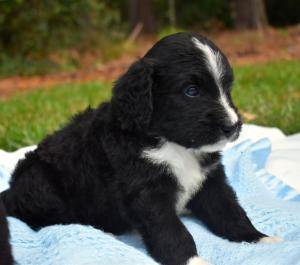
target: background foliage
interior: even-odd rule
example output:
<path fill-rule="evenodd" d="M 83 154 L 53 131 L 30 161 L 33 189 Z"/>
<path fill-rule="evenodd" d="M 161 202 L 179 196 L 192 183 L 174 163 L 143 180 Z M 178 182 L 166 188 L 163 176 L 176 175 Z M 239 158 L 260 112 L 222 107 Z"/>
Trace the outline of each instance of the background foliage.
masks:
<path fill-rule="evenodd" d="M 12 0 L 10 1 L 0 1 L 0 66 L 5 74 L 9 75 L 10 72 L 18 73 L 18 69 L 24 74 L 36 73 L 41 74 L 45 71 L 49 72 L 51 68 L 56 69 L 58 66 L 55 61 L 48 58 L 47 54 L 56 50 L 62 50 L 66 48 L 75 48 L 79 50 L 90 49 L 99 44 L 105 45 L 106 41 L 121 38 L 121 26 L 119 12 L 118 10 L 107 5 L 104 1 L 94 0 L 47 0 L 43 1 L 35 0 Z M 77 62 L 69 61 L 70 65 Z"/>
<path fill-rule="evenodd" d="M 37 0 L 5 0 L 0 2 L 0 48 L 2 60 L 6 57 L 18 57 L 27 60 L 37 59 L 32 57 L 42 57 L 48 52 L 57 49 L 74 47 L 82 49 L 101 43 L 108 38 L 117 39 L 122 37 L 121 31 L 129 31 L 128 24 L 128 1 L 120 0 L 45 0 L 41 1 Z M 211 30 L 225 27 L 229 29 L 232 25 L 232 13 L 230 7 L 233 1 L 217 0 L 189 0 L 188 6 L 185 0 L 175 0 L 176 8 L 177 26 L 182 28 L 201 29 Z M 286 25 L 300 22 L 300 9 L 299 0 L 276 0 L 266 0 L 267 14 L 271 25 Z M 160 28 L 168 27 L 168 1 L 158 0 L 153 0 L 155 12 L 155 16 Z"/>
<path fill-rule="evenodd" d="M 11 55 L 18 54 L 26 55 L 33 51 L 46 51 L 50 49 L 69 47 L 75 45 L 89 46 L 101 37 L 99 31 L 103 35 L 109 34 L 112 35 L 114 26 L 120 23 L 119 12 L 115 9 L 109 7 L 105 2 L 96 0 L 49 0 L 45 1 L 31 0 L 16 0 L 0 2 L 0 48 L 4 50 Z"/>
<path fill-rule="evenodd" d="M 274 26 L 285 26 L 299 23 L 300 11 L 300 2 L 297 0 L 286 0 L 282 1 L 276 0 L 265 0 L 267 13 L 270 24 Z"/>

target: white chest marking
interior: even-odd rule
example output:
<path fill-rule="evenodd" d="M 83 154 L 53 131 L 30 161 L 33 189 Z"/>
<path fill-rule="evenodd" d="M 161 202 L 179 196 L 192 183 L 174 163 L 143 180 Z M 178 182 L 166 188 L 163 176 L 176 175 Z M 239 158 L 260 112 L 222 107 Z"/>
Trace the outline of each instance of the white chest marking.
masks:
<path fill-rule="evenodd" d="M 197 191 L 205 180 L 206 176 L 205 177 L 204 171 L 201 167 L 199 162 L 193 151 L 175 143 L 170 142 L 166 142 L 158 148 L 143 150 L 142 157 L 146 158 L 152 162 L 156 164 L 162 164 L 167 165 L 172 173 L 175 177 L 182 190 L 178 191 L 177 198 L 176 207 L 177 213 L 182 213 L 185 209 L 186 204 Z"/>

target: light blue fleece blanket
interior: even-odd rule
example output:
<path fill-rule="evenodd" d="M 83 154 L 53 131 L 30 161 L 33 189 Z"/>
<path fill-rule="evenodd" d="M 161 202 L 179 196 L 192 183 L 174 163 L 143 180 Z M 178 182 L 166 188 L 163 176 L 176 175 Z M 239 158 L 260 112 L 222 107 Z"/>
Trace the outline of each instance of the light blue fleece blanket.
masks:
<path fill-rule="evenodd" d="M 182 218 L 184 223 L 195 239 L 199 255 L 216 265 L 295 265 L 300 264 L 300 199 L 299 194 L 272 176 L 264 169 L 267 158 L 270 152 L 270 142 L 264 139 L 255 143 L 248 141 L 242 143 L 230 149 L 224 153 L 224 162 L 229 180 L 236 191 L 240 202 L 247 212 L 254 225 L 261 231 L 270 235 L 283 237 L 284 241 L 280 243 L 266 244 L 233 243 L 215 236 L 198 221 L 189 217 Z M 57 225 L 44 228 L 37 232 L 32 231 L 26 224 L 17 219 L 9 217 L 9 221 L 14 257 L 19 265 L 132 265 L 157 264 L 147 253 L 139 236 L 133 233 L 115 237 L 88 226 L 76 225 Z M 0 167 L 0 177 L 6 174 Z"/>

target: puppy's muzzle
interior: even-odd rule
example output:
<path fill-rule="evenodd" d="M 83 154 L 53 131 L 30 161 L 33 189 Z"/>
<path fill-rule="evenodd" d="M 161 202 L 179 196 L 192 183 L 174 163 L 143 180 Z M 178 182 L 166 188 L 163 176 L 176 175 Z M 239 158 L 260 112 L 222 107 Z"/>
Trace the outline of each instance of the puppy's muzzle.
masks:
<path fill-rule="evenodd" d="M 231 140 L 232 140 L 236 139 L 240 131 L 240 128 L 241 126 L 238 122 L 233 125 L 229 125 L 231 126 L 225 125 L 221 126 L 221 129 L 225 137 Z"/>

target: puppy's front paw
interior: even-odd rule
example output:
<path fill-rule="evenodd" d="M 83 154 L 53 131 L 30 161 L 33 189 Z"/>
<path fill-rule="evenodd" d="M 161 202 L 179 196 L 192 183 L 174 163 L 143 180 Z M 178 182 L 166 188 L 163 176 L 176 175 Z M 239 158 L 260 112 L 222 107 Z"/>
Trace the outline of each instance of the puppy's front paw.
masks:
<path fill-rule="evenodd" d="M 195 257 L 190 258 L 187 263 L 186 265 L 213 265 L 209 263 L 201 258 L 197 256 L 193 256 Z"/>
<path fill-rule="evenodd" d="M 278 243 L 283 241 L 283 238 L 274 236 L 266 236 L 268 237 L 264 237 L 259 240 L 258 243 Z"/>

